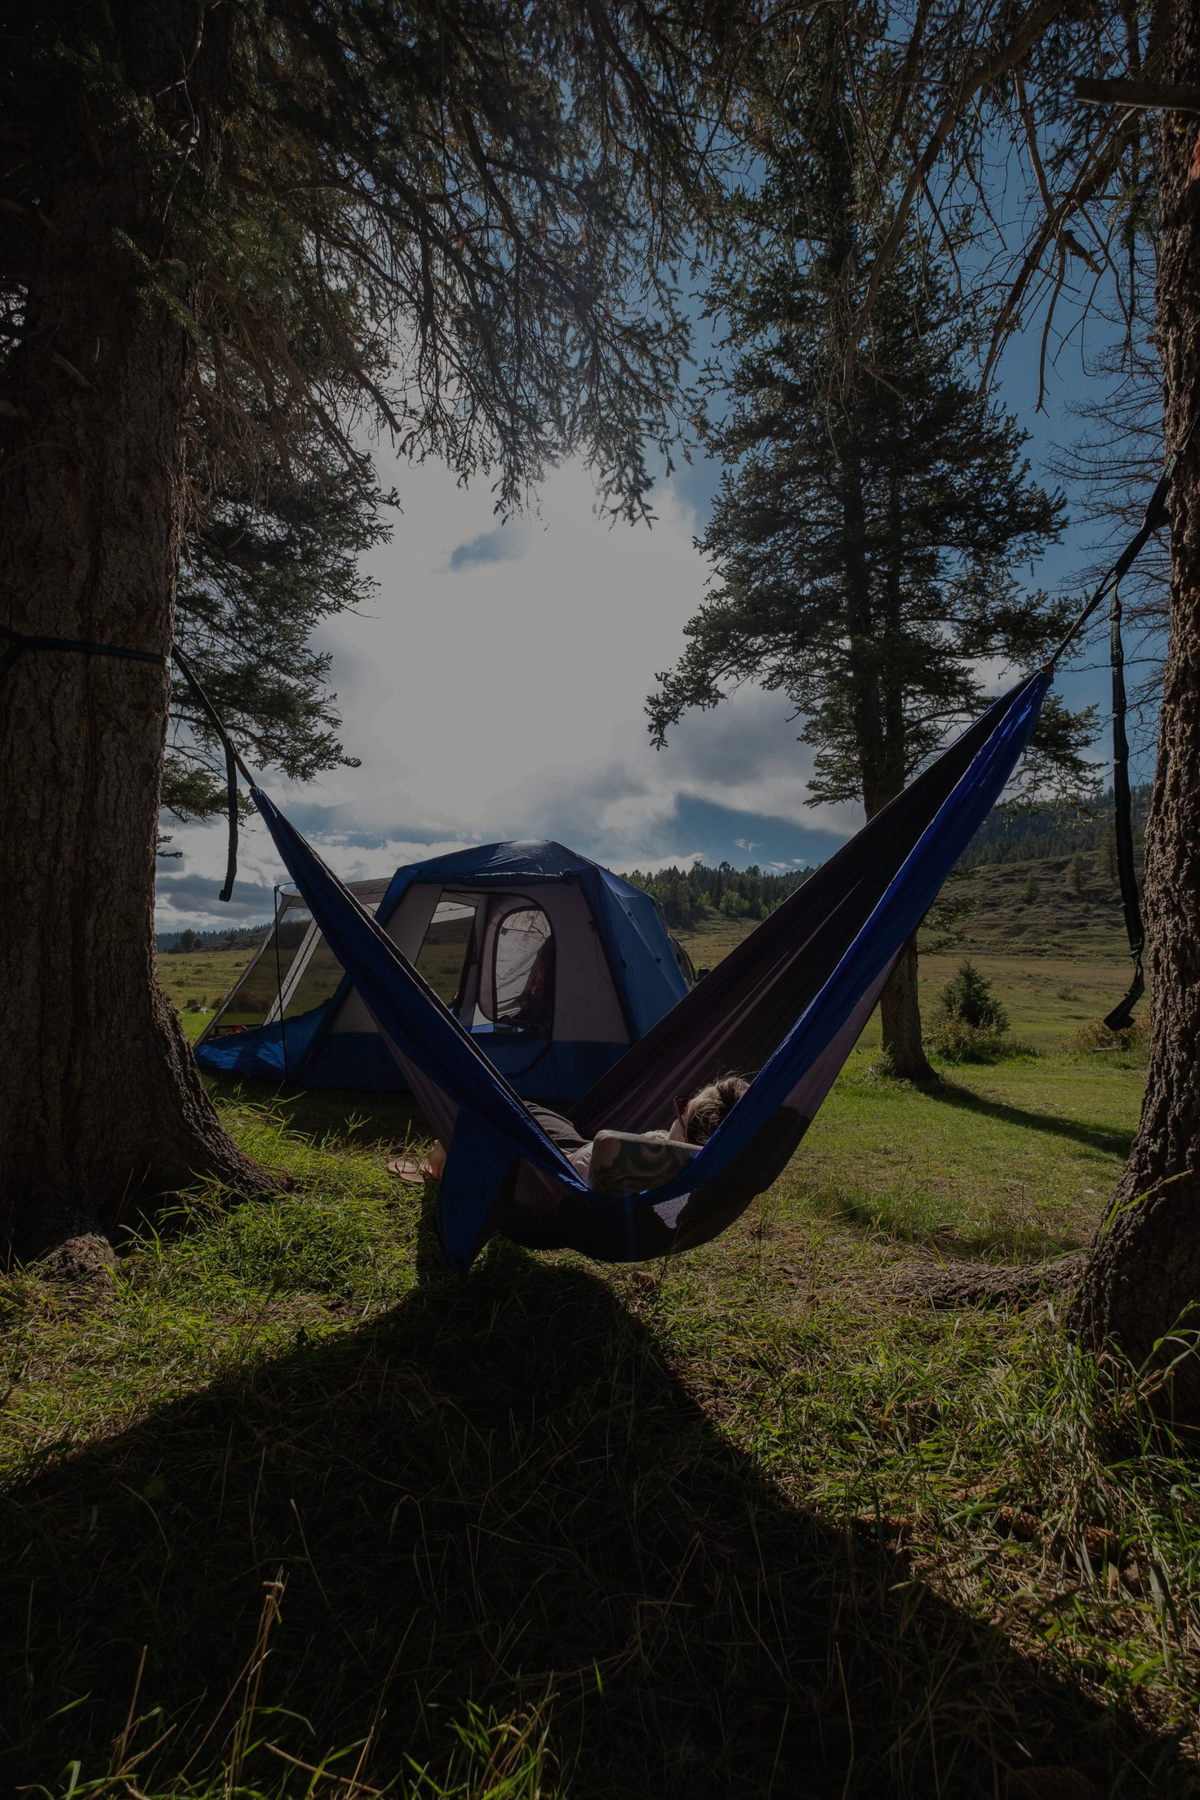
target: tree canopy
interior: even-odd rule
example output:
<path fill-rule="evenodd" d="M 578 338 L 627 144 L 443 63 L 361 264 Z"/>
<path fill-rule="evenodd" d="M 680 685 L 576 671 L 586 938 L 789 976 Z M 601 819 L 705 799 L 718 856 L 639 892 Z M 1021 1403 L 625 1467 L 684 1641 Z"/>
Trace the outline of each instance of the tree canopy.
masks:
<path fill-rule="evenodd" d="M 393 5 L 347 0 L 249 0 L 219 7 L 200 0 L 116 7 L 17 0 L 4 31 L 10 129 L 0 253 L 7 276 L 10 373 L 24 356 L 52 352 L 27 338 L 22 293 L 53 246 L 58 189 L 84 171 L 128 171 L 129 196 L 92 279 L 134 285 L 146 306 L 173 312 L 190 337 L 189 466 L 201 492 L 219 491 L 237 469 L 303 465 L 311 445 L 337 446 L 350 469 L 364 466 L 354 423 L 388 430 L 403 454 L 440 456 L 462 474 L 493 473 L 500 503 L 513 502 L 555 456 L 584 448 L 613 502 L 638 512 L 649 484 L 645 442 L 670 441 L 684 328 L 675 308 L 671 271 L 694 230 L 718 98 L 714 86 L 738 9 L 721 1 L 663 9 L 638 0 L 599 10 L 572 0 Z"/>

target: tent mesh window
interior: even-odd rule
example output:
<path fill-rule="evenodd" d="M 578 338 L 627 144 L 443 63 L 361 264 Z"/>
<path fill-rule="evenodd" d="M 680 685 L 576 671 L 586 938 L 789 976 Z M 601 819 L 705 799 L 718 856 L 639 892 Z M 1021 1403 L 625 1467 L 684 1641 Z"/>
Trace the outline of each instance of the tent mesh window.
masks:
<path fill-rule="evenodd" d="M 331 999 L 343 978 L 344 970 L 323 936 L 313 929 L 309 918 L 310 931 L 282 984 L 282 1009 L 277 1000 L 268 1016 L 267 1023 L 277 1022 L 281 1011 L 284 1018 L 289 1019 L 308 1012 Z"/>
<path fill-rule="evenodd" d="M 457 1009 L 465 977 L 471 963 L 476 908 L 473 904 L 442 900 L 436 907 L 417 956 L 415 966 L 428 984 L 451 1010 Z"/>
<path fill-rule="evenodd" d="M 517 1029 L 549 1033 L 553 1018 L 554 984 L 554 942 L 549 918 L 540 908 L 524 906 L 504 914 L 495 931 L 488 1007 L 483 1008 L 493 1023 Z"/>
<path fill-rule="evenodd" d="M 299 895 L 282 895 L 278 917 L 260 950 L 198 1042 L 279 1022 L 280 1016 L 292 1018 L 323 1004 L 333 996 L 345 972 L 317 929 L 307 907 Z M 380 879 L 349 884 L 351 890 L 370 910 L 374 910 L 388 884 Z"/>
<path fill-rule="evenodd" d="M 277 1017 L 280 988 L 286 989 L 298 956 L 306 956 L 312 929 L 311 914 L 298 898 L 284 899 L 278 923 L 269 934 L 260 952 L 235 988 L 205 1035 L 213 1038 L 230 1031 L 239 1031 L 263 1025 L 271 1017 Z"/>

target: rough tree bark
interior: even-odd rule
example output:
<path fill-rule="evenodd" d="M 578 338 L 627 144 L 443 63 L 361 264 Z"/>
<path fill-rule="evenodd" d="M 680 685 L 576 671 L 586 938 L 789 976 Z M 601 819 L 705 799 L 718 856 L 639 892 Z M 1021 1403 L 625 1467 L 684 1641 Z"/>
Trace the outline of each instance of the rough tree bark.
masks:
<path fill-rule="evenodd" d="M 0 994 L 0 1242 L 24 1259 L 90 1234 L 110 1232 L 124 1210 L 207 1175 L 248 1191 L 265 1189 L 269 1180 L 224 1136 L 175 1017 L 155 980 L 153 920 L 155 837 L 168 693 L 165 667 L 62 652 L 30 651 L 19 656 L 0 692 Z M 69 161 L 46 207 L 51 219 L 30 268 L 25 345 L 4 383 L 9 407 L 0 492 L 0 620 L 21 633 L 79 638 L 167 654 L 181 522 L 182 434 L 189 350 L 182 328 L 137 295 L 134 259 L 119 247 L 121 232 L 150 255 L 160 252 L 147 173 L 135 151 L 111 142 Z M 137 53 L 148 95 L 168 80 L 146 49 L 155 38 L 142 18 Z M 157 15 L 168 40 L 192 41 L 196 22 Z"/>
<path fill-rule="evenodd" d="M 849 622 L 854 655 L 860 664 L 854 684 L 853 718 L 866 816 L 870 820 L 903 789 L 905 776 L 903 750 L 904 717 L 898 688 L 886 692 L 879 673 L 876 645 L 878 627 L 872 611 L 870 578 L 864 549 L 867 539 L 861 464 L 854 454 L 848 452 L 842 467 L 842 499 Z M 880 998 L 881 1050 L 891 1071 L 900 1079 L 922 1082 L 938 1078 L 923 1052 L 915 939 L 903 948 Z"/>
<path fill-rule="evenodd" d="M 1084 1340 L 1098 1349 L 1111 1340 L 1138 1364 L 1178 1322 L 1200 1328 L 1200 433 L 1182 458 L 1173 484 L 1171 622 L 1155 780 L 1146 840 L 1145 903 L 1154 1012 L 1147 1085 L 1140 1126 L 1117 1198 L 1126 1203 L 1097 1238 L 1081 1289 L 1077 1317 Z M 1159 155 L 1160 244 L 1158 314 L 1168 444 L 1177 443 L 1200 402 L 1200 155 L 1195 116 L 1165 113 L 1161 127 Z M 1186 0 L 1160 0 L 1154 27 L 1164 55 L 1159 78 L 1168 84 L 1200 84 L 1200 12 Z M 1181 1364 L 1172 1386 L 1175 1415 L 1200 1423 L 1200 1359 Z M 1158 1354 L 1165 1361 L 1178 1352 L 1179 1344 Z"/>

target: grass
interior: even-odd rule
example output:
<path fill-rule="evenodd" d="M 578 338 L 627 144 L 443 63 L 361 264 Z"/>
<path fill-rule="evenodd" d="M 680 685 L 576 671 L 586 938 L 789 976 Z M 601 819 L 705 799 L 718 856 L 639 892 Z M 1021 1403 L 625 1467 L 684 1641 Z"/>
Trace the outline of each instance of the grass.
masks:
<path fill-rule="evenodd" d="M 1104 1377 L 1075 1350 L 1053 1311 L 938 1314 L 894 1298 L 893 1277 L 920 1249 L 1058 1250 L 1091 1229 L 1134 1122 L 1139 1071 L 1129 1058 L 1056 1056 L 957 1072 L 943 1094 L 874 1079 L 861 1052 L 842 1077 L 786 1177 L 718 1242 L 669 1264 L 615 1270 L 493 1243 L 466 1281 L 443 1274 L 421 1199 L 385 1176 L 384 1157 L 413 1127 L 402 1101 L 339 1114 L 338 1097 L 289 1095 L 267 1110 L 223 1090 L 229 1125 L 252 1152 L 298 1179 L 286 1198 L 231 1209 L 219 1192 L 192 1195 L 162 1233 L 133 1240 L 109 1284 L 64 1290 L 20 1273 L 3 1282 L 5 1404 L 0 1416 L 0 1737 L 8 1786 L 56 1796 L 443 1795 L 513 1797 L 997 1795 L 1011 1770 L 1054 1764 L 1120 1796 L 1195 1795 L 1200 1486 L 1193 1458 L 1148 1427 L 1135 1383 Z"/>
<path fill-rule="evenodd" d="M 166 952 L 157 957 L 157 971 L 160 984 L 179 1012 L 187 1035 L 194 1040 L 210 1023 L 214 1008 L 240 977 L 255 953 L 251 946 L 233 950 L 213 950 L 182 953 Z"/>
<path fill-rule="evenodd" d="M 112 1278 L 67 1289 L 18 1271 L 0 1282 L 0 1792 L 158 1800 L 357 1800 L 376 1791 L 415 1800 L 676 1800 L 1016 1795 L 1009 1776 L 1048 1767 L 1093 1784 L 1069 1788 L 1032 1775 L 1020 1792 L 1176 1799 L 1200 1794 L 1200 1478 L 1194 1453 L 1153 1426 L 1136 1378 L 1081 1356 L 1053 1308 L 940 1313 L 898 1297 L 897 1272 L 931 1256 L 1052 1256 L 1089 1239 L 1136 1127 L 1143 1068 L 1134 1053 L 1056 1048 L 1120 992 L 1120 963 L 1049 958 L 1029 966 L 976 956 L 1035 1055 L 945 1070 L 942 1084 L 920 1089 L 879 1076 L 869 1041 L 853 1055 L 786 1174 L 722 1239 L 673 1263 L 613 1269 L 493 1243 L 463 1281 L 444 1273 L 424 1199 L 385 1175 L 386 1156 L 423 1129 L 404 1097 L 281 1092 L 255 1103 L 228 1081 L 211 1085 L 236 1138 L 296 1183 L 276 1200 L 236 1206 L 218 1190 L 185 1195 L 175 1215 L 127 1242 Z M 923 969 L 940 986 L 958 958 Z"/>
<path fill-rule="evenodd" d="M 1141 1105 L 1142 1071 L 1132 1056 L 1019 1058 L 987 1067 L 955 1066 L 933 1087 L 919 1087 L 876 1077 L 871 1049 L 858 1049 L 813 1124 L 789 1177 L 812 1212 L 934 1247 L 939 1254 L 1025 1259 L 1053 1256 L 1086 1244 L 1126 1159 Z"/>

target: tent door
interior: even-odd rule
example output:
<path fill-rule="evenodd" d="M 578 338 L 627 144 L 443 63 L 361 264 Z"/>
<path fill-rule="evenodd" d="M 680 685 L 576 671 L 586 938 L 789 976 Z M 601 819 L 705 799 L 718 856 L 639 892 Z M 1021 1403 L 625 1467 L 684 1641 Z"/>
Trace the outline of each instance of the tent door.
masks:
<path fill-rule="evenodd" d="M 507 1033 L 549 1038 L 553 1028 L 555 981 L 555 940 L 550 920 L 544 909 L 525 896 L 515 894 L 493 897 L 483 941 L 476 1015 L 478 1023 Z"/>
<path fill-rule="evenodd" d="M 278 1023 L 281 1017 L 285 1015 L 301 979 L 307 967 L 321 934 L 314 920 L 308 928 L 298 950 L 295 955 L 264 1021 L 268 1025 Z"/>

